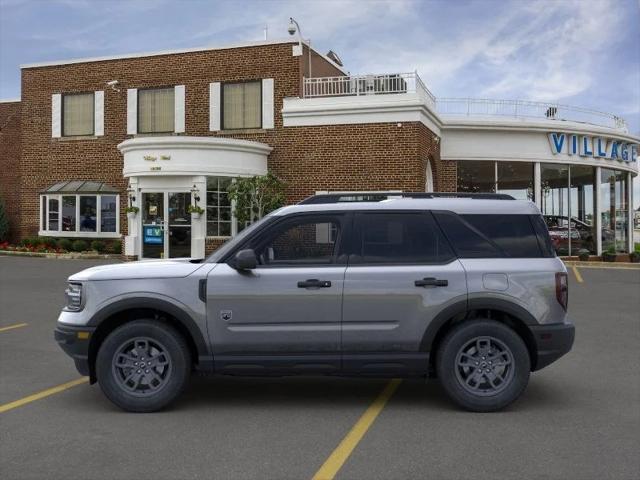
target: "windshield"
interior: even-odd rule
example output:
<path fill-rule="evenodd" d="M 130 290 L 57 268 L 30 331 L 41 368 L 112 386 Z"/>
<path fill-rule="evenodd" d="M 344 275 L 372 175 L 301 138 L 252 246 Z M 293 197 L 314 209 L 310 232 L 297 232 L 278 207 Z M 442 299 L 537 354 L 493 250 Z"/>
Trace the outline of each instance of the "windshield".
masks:
<path fill-rule="evenodd" d="M 268 215 L 248 226 L 237 235 L 225 243 L 210 255 L 205 261 L 209 263 L 216 263 L 218 262 L 246 238 L 263 225 L 272 219 L 274 215 Z"/>

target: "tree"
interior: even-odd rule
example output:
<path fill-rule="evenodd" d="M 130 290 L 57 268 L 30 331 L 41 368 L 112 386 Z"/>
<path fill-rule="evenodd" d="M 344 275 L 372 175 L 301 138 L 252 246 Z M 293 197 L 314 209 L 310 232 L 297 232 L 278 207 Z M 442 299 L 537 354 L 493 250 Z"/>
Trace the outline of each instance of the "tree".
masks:
<path fill-rule="evenodd" d="M 284 205 L 285 201 L 285 184 L 277 177 L 270 172 L 263 176 L 258 176 L 237 178 L 230 186 L 228 190 L 229 198 L 235 202 L 234 214 L 240 224 L 251 223 L 261 218 L 272 211 Z"/>
<path fill-rule="evenodd" d="M 8 240 L 9 230 L 9 222 L 5 207 L 4 200 L 0 197 L 0 242 Z"/>

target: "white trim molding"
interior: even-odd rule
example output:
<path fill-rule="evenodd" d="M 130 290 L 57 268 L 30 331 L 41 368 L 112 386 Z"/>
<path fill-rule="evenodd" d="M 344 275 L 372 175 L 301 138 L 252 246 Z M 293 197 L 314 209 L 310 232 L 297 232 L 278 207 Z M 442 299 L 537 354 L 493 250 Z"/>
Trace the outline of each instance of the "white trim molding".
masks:
<path fill-rule="evenodd" d="M 174 88 L 174 129 L 175 133 L 185 133 L 185 85 L 176 85 Z"/>
<path fill-rule="evenodd" d="M 221 86 L 220 82 L 213 82 L 209 84 L 209 131 L 219 131 L 221 128 Z"/>
<path fill-rule="evenodd" d="M 274 78 L 267 78 L 262 80 L 262 129 L 274 129 Z"/>
<path fill-rule="evenodd" d="M 262 143 L 251 141 L 220 137 L 166 136 L 139 137 L 127 140 L 119 144 L 118 148 L 124 157 L 123 177 L 152 176 L 174 176 L 193 175 L 214 176 L 219 175 L 238 176 L 263 175 L 267 173 L 267 158 L 273 147 Z"/>
<path fill-rule="evenodd" d="M 104 91 L 94 91 L 94 136 L 104 136 Z"/>

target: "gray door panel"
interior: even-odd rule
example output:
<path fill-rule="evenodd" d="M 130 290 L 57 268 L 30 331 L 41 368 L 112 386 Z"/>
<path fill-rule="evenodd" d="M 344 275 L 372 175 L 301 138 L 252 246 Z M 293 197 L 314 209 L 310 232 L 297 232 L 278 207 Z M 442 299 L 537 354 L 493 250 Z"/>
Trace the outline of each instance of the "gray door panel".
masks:
<path fill-rule="evenodd" d="M 343 304 L 343 323 L 342 346 L 345 354 L 378 352 L 392 354 L 410 354 L 419 352 L 422 338 L 431 320 L 446 307 L 461 301 L 466 301 L 467 291 L 465 272 L 460 262 L 456 260 L 446 265 L 402 266 L 349 266 L 345 276 Z M 426 279 L 447 280 L 447 286 L 415 286 L 415 281 Z"/>
<path fill-rule="evenodd" d="M 225 264 L 220 264 L 210 274 L 207 284 L 207 312 L 209 336 L 216 360 L 231 355 L 249 356 L 278 355 L 311 356 L 315 354 L 339 354 L 341 305 L 345 266 L 261 268 L 248 272 L 239 272 Z M 311 279 L 331 282 L 331 286 L 322 288 L 317 287 L 303 288 L 298 287 L 298 282 Z"/>

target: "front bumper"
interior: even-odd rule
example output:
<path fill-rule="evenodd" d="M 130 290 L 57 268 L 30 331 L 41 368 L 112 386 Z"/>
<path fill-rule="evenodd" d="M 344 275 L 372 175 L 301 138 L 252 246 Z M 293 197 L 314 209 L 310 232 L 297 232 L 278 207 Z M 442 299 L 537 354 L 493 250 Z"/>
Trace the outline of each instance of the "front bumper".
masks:
<path fill-rule="evenodd" d="M 91 327 L 80 327 L 58 324 L 54 331 L 54 337 L 56 341 L 60 346 L 64 352 L 68 354 L 72 358 L 79 373 L 86 376 L 90 375 L 89 359 L 88 357 L 90 340 L 95 328 Z"/>
<path fill-rule="evenodd" d="M 537 360 L 535 365 L 533 371 L 539 370 L 549 365 L 570 351 L 573 345 L 575 336 L 575 326 L 571 323 L 556 324 L 535 326 L 530 327 L 536 343 L 537 353 Z"/>

